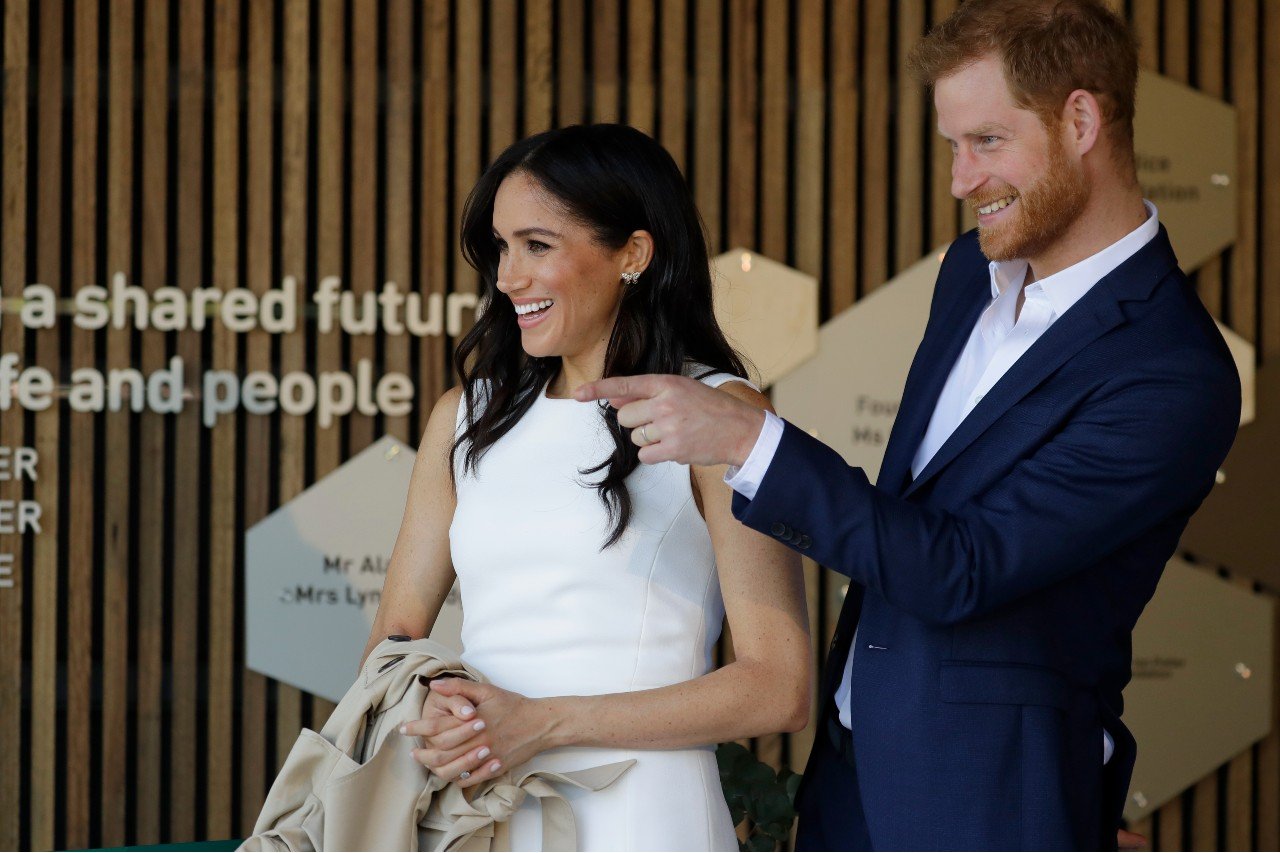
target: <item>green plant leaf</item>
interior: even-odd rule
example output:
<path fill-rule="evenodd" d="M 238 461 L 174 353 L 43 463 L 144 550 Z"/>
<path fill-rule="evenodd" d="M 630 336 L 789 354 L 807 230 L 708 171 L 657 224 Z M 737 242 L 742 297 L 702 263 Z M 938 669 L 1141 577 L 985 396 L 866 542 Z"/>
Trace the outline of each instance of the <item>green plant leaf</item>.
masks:
<path fill-rule="evenodd" d="M 802 775 L 787 771 L 789 775 L 784 781 L 784 787 L 789 799 L 794 806 L 797 793 L 802 780 Z"/>
<path fill-rule="evenodd" d="M 739 845 L 742 850 L 775 850 L 778 844 L 786 844 L 795 819 L 794 792 L 800 777 L 789 770 L 775 772 L 739 743 L 719 744 L 716 755 L 722 785 L 733 823 L 737 826 L 745 818 L 750 820 L 747 841 Z"/>

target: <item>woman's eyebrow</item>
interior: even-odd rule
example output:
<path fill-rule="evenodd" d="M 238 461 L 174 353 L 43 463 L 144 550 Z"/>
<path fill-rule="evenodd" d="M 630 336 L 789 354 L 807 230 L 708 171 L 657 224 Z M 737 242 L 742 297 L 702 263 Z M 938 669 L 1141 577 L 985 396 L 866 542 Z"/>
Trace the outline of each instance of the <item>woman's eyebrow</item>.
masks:
<path fill-rule="evenodd" d="M 535 235 L 546 236 L 554 238 L 559 238 L 563 235 L 548 229 L 534 226 L 518 230 L 512 236 L 519 238 Z"/>

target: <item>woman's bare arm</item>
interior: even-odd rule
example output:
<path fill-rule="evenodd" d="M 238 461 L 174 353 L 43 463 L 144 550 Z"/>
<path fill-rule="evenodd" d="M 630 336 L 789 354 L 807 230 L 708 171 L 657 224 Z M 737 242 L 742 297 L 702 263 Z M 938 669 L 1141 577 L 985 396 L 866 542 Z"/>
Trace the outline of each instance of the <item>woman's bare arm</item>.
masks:
<path fill-rule="evenodd" d="M 361 667 L 374 647 L 388 636 L 399 634 L 417 638 L 429 635 L 441 607 L 453 585 L 455 576 L 450 556 L 448 535 L 456 503 L 450 468 L 449 452 L 454 438 L 461 389 L 456 387 L 444 393 L 433 409 L 416 456 L 403 518 L 389 563 L 377 614 L 361 662 Z"/>

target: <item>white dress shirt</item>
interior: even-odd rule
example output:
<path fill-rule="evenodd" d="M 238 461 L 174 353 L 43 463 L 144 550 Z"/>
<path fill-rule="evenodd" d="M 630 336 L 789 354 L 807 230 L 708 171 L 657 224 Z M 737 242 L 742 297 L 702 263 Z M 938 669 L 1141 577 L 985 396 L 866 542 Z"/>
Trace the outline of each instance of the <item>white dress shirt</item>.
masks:
<path fill-rule="evenodd" d="M 1025 283 L 1030 271 L 1026 259 L 989 263 L 992 301 L 981 314 L 948 377 L 911 465 L 912 476 L 917 477 L 962 421 L 1041 335 L 1101 279 L 1126 261 L 1159 233 L 1157 208 L 1144 199 L 1147 218 L 1139 227 L 1108 247 L 1066 269 L 1038 281 Z M 781 440 L 784 425 L 779 417 L 767 412 L 764 427 L 743 467 L 729 469 L 724 480 L 733 490 L 753 500 Z M 856 633 L 835 698 L 841 723 L 851 729 L 850 701 L 852 660 L 856 647 Z M 1114 746 L 1111 736 L 1104 731 L 1104 763 L 1110 759 Z M 1020 291 L 1024 297 L 1020 311 L 1018 305 Z"/>

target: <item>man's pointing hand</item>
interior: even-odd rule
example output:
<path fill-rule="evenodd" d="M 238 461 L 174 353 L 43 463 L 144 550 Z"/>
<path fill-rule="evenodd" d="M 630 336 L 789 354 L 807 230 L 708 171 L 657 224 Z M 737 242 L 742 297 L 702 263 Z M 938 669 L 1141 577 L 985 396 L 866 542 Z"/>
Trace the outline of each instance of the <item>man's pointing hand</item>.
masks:
<path fill-rule="evenodd" d="M 643 375 L 608 378 L 585 384 L 574 390 L 575 399 L 585 402 L 607 399 L 618 412 L 618 424 L 633 430 L 632 441 L 640 447 L 639 460 L 648 464 L 671 461 L 700 466 L 728 464 L 741 467 L 749 456 L 764 423 L 764 412 L 759 408 L 690 378 L 672 375 Z"/>

